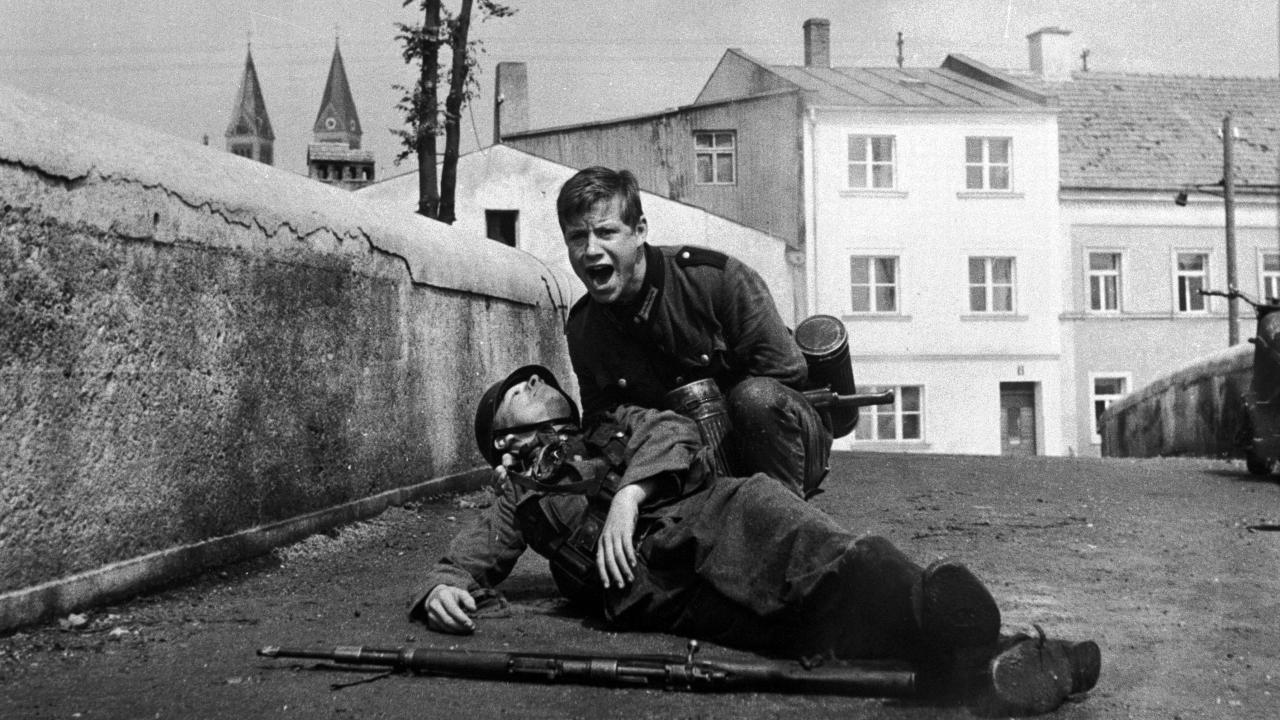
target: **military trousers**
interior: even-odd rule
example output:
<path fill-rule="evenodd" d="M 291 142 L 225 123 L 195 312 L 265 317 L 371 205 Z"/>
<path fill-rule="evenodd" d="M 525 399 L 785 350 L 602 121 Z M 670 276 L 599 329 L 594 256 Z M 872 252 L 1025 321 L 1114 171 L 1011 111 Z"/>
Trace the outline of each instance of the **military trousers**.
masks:
<path fill-rule="evenodd" d="M 842 658 L 913 658 L 922 643 L 912 609 L 911 592 L 924 571 L 883 537 L 856 537 L 772 478 L 760 474 L 745 478 L 715 478 L 707 488 L 676 503 L 651 524 L 639 541 L 636 580 L 627 587 L 604 592 L 605 619 L 623 628 L 671 633 L 777 656 L 796 657 L 827 655 Z"/>
<path fill-rule="evenodd" d="M 734 386 L 726 399 L 732 424 L 730 461 L 736 474 L 743 475 L 762 473 L 779 480 L 805 500 L 813 496 L 828 472 L 832 435 L 819 414 L 804 398 L 801 393 L 770 377 L 748 377 Z"/>

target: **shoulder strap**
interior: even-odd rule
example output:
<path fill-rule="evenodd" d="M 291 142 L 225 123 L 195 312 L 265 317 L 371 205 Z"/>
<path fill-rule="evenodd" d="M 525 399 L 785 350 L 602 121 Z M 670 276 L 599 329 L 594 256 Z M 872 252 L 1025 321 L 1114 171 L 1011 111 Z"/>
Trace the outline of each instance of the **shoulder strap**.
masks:
<path fill-rule="evenodd" d="M 729 257 L 718 251 L 696 246 L 683 246 L 676 252 L 675 257 L 676 264 L 681 267 L 704 266 L 710 266 L 723 270 Z"/>

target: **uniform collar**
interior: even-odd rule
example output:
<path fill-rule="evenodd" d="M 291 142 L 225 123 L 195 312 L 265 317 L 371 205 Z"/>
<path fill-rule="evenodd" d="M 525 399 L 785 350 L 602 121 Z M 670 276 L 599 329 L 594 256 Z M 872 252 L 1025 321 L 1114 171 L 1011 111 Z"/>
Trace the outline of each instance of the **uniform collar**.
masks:
<path fill-rule="evenodd" d="M 605 307 L 619 320 L 631 320 L 635 323 L 647 322 L 661 296 L 665 281 L 665 258 L 661 251 L 645 242 L 643 249 L 645 254 L 646 272 L 642 285 L 635 299 L 629 302 Z"/>

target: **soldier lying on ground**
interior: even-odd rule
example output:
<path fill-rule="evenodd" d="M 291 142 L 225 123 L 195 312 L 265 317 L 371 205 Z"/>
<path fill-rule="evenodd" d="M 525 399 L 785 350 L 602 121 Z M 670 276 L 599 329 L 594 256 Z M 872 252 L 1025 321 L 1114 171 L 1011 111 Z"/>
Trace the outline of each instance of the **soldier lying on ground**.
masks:
<path fill-rule="evenodd" d="M 1089 690 L 1097 680 L 1101 657 L 1096 643 L 1000 635 L 1000 611 L 987 589 L 962 563 L 944 559 L 922 569 L 883 537 L 854 535 L 769 476 L 713 477 L 694 421 L 674 413 L 620 405 L 590 437 L 579 431 L 579 411 L 546 368 L 526 365 L 488 389 L 480 401 L 475 424 L 477 443 L 501 482 L 498 498 L 477 521 L 454 539 L 446 556 L 432 568 L 411 606 L 411 616 L 437 631 L 466 634 L 475 630 L 476 592 L 500 584 L 527 546 L 549 559 L 557 587 L 574 603 L 619 628 L 671 633 L 778 656 L 847 659 L 896 658 L 915 663 L 923 691 L 936 695 L 995 696 L 1007 711 L 1042 712 L 1057 707 L 1069 694 Z M 604 481 L 607 510 L 584 494 L 602 476 Z"/>

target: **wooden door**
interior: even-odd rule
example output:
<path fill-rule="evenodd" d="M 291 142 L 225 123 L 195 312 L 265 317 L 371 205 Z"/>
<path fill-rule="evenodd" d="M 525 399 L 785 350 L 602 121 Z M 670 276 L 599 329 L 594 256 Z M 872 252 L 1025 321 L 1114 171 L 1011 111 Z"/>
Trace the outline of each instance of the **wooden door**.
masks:
<path fill-rule="evenodd" d="M 1001 451 L 1003 455 L 1022 456 L 1037 455 L 1036 434 L 1035 383 L 1000 383 L 1001 436 Z"/>

